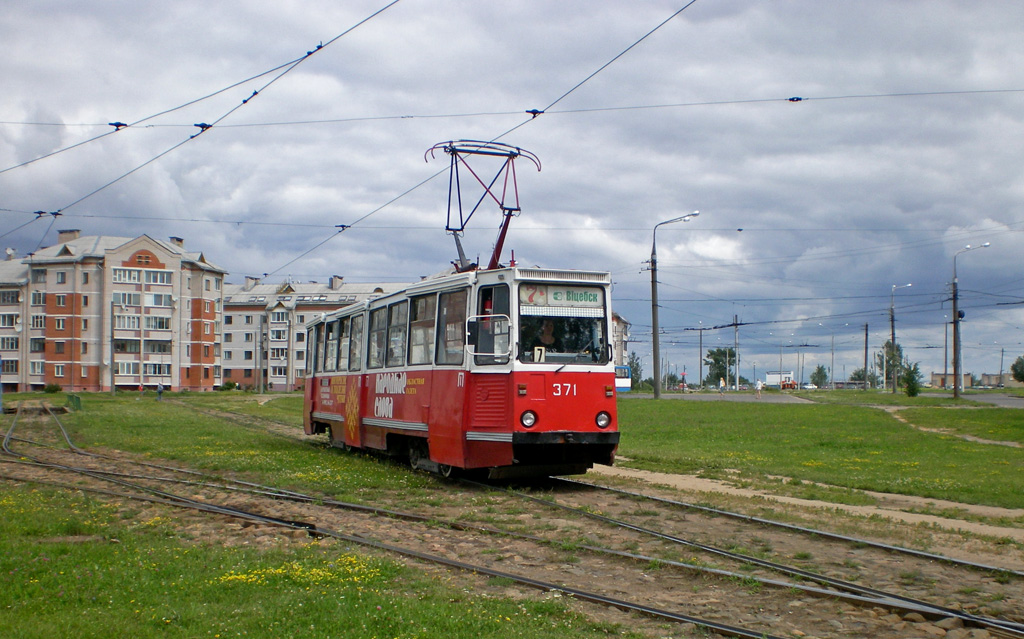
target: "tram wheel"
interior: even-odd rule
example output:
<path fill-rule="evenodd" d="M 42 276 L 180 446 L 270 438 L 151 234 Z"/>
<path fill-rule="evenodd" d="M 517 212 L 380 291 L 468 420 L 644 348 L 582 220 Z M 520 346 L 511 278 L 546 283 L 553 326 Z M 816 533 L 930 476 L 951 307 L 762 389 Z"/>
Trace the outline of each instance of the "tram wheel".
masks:
<path fill-rule="evenodd" d="M 444 464 L 439 464 L 439 474 L 444 477 L 449 479 L 457 477 L 458 473 L 458 469 L 450 465 Z"/>

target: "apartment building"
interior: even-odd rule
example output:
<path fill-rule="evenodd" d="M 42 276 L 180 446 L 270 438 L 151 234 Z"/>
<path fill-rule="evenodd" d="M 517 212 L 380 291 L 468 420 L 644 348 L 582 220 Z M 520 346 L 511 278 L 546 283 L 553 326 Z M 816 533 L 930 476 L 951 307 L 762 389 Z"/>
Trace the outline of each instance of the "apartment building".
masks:
<path fill-rule="evenodd" d="M 302 388 L 306 366 L 306 337 L 305 324 L 322 313 L 328 313 L 348 305 L 400 290 L 407 285 L 398 283 L 351 283 L 336 275 L 326 283 L 309 282 L 262 283 L 258 278 L 247 278 L 243 284 L 226 284 L 224 292 L 224 321 L 222 350 L 223 382 L 233 381 L 244 388 L 264 388 L 275 391 L 288 391 Z"/>
<path fill-rule="evenodd" d="M 224 270 L 206 261 L 201 253 L 186 252 L 182 238 L 160 241 L 145 235 L 135 238 L 104 236 L 81 236 L 78 230 L 59 231 L 58 242 L 18 261 L 10 251 L 0 269 L 0 381 L 8 391 L 37 390 L 54 383 L 69 391 L 96 391 L 163 386 L 169 390 L 210 390 L 222 383 L 219 352 Z"/>

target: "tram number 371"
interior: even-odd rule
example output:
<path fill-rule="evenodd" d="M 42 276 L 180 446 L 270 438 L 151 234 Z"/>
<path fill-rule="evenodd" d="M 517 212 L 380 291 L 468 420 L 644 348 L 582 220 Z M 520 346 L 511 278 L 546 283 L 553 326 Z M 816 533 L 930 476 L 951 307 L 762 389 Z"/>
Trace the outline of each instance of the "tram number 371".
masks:
<path fill-rule="evenodd" d="M 552 395 L 557 397 L 560 396 L 577 396 L 577 386 L 573 383 L 555 383 L 552 387 Z"/>

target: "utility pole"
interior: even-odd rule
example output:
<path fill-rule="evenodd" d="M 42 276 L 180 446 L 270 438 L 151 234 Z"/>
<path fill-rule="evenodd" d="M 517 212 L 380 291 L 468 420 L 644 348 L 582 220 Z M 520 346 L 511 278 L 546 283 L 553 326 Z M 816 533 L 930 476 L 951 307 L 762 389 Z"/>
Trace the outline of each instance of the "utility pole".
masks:
<path fill-rule="evenodd" d="M 738 316 L 734 314 L 734 349 L 736 369 L 737 369 L 734 376 L 735 388 L 738 392 L 739 382 L 739 364 L 738 341 Z"/>
<path fill-rule="evenodd" d="M 953 352 L 954 384 L 953 393 L 954 399 L 959 399 L 963 378 L 961 352 L 960 322 L 962 318 L 958 308 L 958 284 L 956 264 L 957 256 L 967 251 L 990 247 L 990 243 L 986 242 L 981 245 L 973 247 L 968 245 L 956 252 L 953 257 L 952 303 L 953 317 Z"/>
<path fill-rule="evenodd" d="M 868 343 L 869 339 L 868 332 L 868 325 L 866 322 L 864 329 L 864 336 L 865 334 L 864 343 L 864 390 L 867 391 L 868 381 Z"/>
<path fill-rule="evenodd" d="M 660 334 L 659 336 L 657 263 L 656 246 L 656 232 L 659 226 L 679 222 L 686 222 L 699 215 L 699 210 L 689 214 L 661 222 L 655 225 L 652 234 L 652 246 L 650 262 L 652 298 L 652 336 L 654 380 L 654 399 L 660 399 L 661 393 Z"/>

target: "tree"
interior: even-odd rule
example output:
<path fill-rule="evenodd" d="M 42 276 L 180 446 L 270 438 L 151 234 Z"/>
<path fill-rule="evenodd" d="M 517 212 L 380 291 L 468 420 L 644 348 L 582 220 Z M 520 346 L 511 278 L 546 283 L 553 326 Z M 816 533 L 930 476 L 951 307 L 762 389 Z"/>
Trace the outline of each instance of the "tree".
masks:
<path fill-rule="evenodd" d="M 631 387 L 637 390 L 640 386 L 643 378 L 642 361 L 635 351 L 629 353 L 627 362 L 631 373 Z"/>
<path fill-rule="evenodd" d="M 704 359 L 704 363 L 708 368 L 708 372 L 704 384 L 713 388 L 718 388 L 720 379 L 726 379 L 731 385 L 736 379 L 733 373 L 735 365 L 735 350 L 731 348 L 708 349 L 707 357 Z M 726 363 L 728 359 L 728 368 Z"/>
<path fill-rule="evenodd" d="M 908 397 L 915 397 L 919 394 L 920 390 L 922 375 L 919 367 L 919 363 L 916 362 L 911 365 L 907 362 L 902 374 L 902 383 Z"/>
<path fill-rule="evenodd" d="M 883 345 L 881 352 L 875 354 L 876 369 L 885 372 L 885 381 L 883 385 L 891 384 L 894 377 L 893 370 L 897 371 L 896 379 L 900 378 L 899 371 L 903 369 L 904 364 L 902 348 L 897 342 L 894 346 L 891 340 L 887 340 Z"/>
<path fill-rule="evenodd" d="M 827 369 L 822 365 L 818 365 L 814 371 L 810 374 L 810 382 L 819 388 L 823 388 L 827 386 L 829 379 Z"/>
<path fill-rule="evenodd" d="M 1013 379 L 1019 382 L 1024 382 L 1024 356 L 1019 356 L 1011 366 L 1011 371 Z"/>

